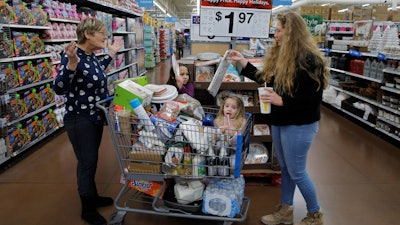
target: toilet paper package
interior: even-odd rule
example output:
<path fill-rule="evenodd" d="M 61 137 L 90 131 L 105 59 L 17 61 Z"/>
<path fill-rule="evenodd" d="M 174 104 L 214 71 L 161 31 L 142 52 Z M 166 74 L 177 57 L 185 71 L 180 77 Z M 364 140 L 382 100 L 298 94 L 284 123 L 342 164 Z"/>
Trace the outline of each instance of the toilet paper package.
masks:
<path fill-rule="evenodd" d="M 244 194 L 244 179 L 241 175 L 241 177 L 233 179 L 212 180 L 207 186 L 203 195 L 203 202 L 202 209 L 203 213 L 208 214 L 216 215 L 220 216 L 233 217 L 240 212 L 241 207 Z"/>

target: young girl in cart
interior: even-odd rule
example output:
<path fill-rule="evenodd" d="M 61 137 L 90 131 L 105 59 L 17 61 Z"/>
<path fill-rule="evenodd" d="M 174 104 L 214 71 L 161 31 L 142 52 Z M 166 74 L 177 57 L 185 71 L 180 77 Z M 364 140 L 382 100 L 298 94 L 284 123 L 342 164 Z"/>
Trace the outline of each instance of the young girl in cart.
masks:
<path fill-rule="evenodd" d="M 224 134 L 229 137 L 230 143 L 228 144 L 236 144 L 230 142 L 236 140 L 236 134 L 241 133 L 242 128 L 246 124 L 246 120 L 245 109 L 243 101 L 238 95 L 234 94 L 230 94 L 225 98 L 221 104 L 220 109 L 216 117 L 215 122 L 216 127 L 220 128 L 222 134 Z"/>

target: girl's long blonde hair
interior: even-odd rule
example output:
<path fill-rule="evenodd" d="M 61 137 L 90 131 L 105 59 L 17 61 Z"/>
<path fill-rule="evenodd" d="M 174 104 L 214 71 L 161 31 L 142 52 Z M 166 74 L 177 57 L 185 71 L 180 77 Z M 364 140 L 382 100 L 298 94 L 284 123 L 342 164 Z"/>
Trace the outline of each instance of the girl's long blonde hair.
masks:
<path fill-rule="evenodd" d="M 234 121 L 233 123 L 235 128 L 238 129 L 242 128 L 244 121 L 246 120 L 245 109 L 243 101 L 238 95 L 234 94 L 229 94 L 223 101 L 220 106 L 220 108 L 215 120 L 215 123 L 217 127 L 223 126 L 224 124 L 224 109 L 225 101 L 228 99 L 233 99 L 237 103 L 238 109 L 237 113 L 234 117 Z"/>
<path fill-rule="evenodd" d="M 263 79 L 269 83 L 274 75 L 274 88 L 276 92 L 280 94 L 285 93 L 292 97 L 294 86 L 294 77 L 298 71 L 306 71 L 312 79 L 318 83 L 318 89 L 327 87 L 329 76 L 329 70 L 327 66 L 326 60 L 319 50 L 310 32 L 307 27 L 305 20 L 298 14 L 294 12 L 288 12 L 284 14 L 279 14 L 276 16 L 277 20 L 281 22 L 282 27 L 285 31 L 284 37 L 280 46 L 275 41 L 273 44 L 264 60 L 264 67 L 261 73 Z M 312 68 L 311 64 L 319 67 L 317 68 Z"/>

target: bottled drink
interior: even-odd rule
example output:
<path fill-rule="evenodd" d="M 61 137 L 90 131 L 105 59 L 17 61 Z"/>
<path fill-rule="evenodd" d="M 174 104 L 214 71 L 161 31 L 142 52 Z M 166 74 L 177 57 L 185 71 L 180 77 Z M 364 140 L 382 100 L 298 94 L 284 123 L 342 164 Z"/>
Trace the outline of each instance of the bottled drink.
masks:
<path fill-rule="evenodd" d="M 207 161 L 207 175 L 209 176 L 213 176 L 217 175 L 217 157 L 215 155 L 214 150 L 212 146 L 212 143 L 209 139 L 209 145 Z"/>
<path fill-rule="evenodd" d="M 205 164 L 205 157 L 199 154 L 194 157 L 193 156 L 192 162 L 193 166 L 192 173 L 194 177 L 200 176 L 204 176 L 206 175 Z"/>
<path fill-rule="evenodd" d="M 223 134 L 222 133 L 221 138 L 222 143 L 219 156 L 218 174 L 220 176 L 228 176 L 229 174 L 229 159 L 226 147 L 225 135 Z"/>

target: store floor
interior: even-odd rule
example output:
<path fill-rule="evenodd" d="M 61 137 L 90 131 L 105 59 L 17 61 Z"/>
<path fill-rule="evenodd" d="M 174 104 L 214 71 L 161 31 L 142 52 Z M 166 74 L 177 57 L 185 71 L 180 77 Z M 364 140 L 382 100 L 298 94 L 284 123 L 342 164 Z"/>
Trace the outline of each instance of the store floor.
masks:
<path fill-rule="evenodd" d="M 322 118 L 320 122 L 320 129 L 309 155 L 308 166 L 309 172 L 315 183 L 321 205 L 324 213 L 325 225 L 391 225 L 400 223 L 400 148 L 390 144 L 337 114 L 329 109 L 322 107 Z M 76 161 L 66 133 L 61 130 L 30 151 L 18 160 L 13 160 L 9 166 L 0 172 L 0 224 L 9 225 L 78 225 L 85 224 L 80 218 L 80 202 L 77 192 L 75 171 Z M 119 182 L 120 172 L 113 145 L 107 128 L 105 129 L 104 138 L 101 145 L 99 162 L 96 180 L 100 194 L 109 196 L 116 197 L 122 186 Z M 234 224 L 253 225 L 261 224 L 259 220 L 261 216 L 272 211 L 275 204 L 279 201 L 280 187 L 266 184 L 260 180 L 259 184 L 246 185 L 245 193 L 250 199 L 250 210 L 245 222 Z M 189 219 L 129 212 L 125 219 L 125 225 L 184 225 L 217 224 L 216 222 L 196 219 Z M 165 65 L 166 61 L 147 73 L 151 83 L 165 83 L 168 76 L 169 66 Z M 301 194 L 297 191 L 295 197 L 295 221 L 299 221 L 306 213 L 305 204 Z M 116 210 L 112 206 L 99 209 L 100 213 L 107 218 Z"/>

